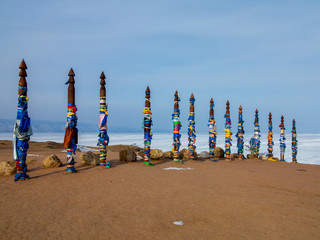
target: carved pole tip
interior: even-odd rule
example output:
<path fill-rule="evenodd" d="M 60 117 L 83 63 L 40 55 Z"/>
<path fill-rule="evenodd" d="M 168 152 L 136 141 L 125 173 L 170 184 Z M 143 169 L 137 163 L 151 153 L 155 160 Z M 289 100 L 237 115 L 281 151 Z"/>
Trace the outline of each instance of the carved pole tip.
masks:
<path fill-rule="evenodd" d="M 146 92 L 150 92 L 150 89 L 148 85 L 145 91 Z"/>
<path fill-rule="evenodd" d="M 101 76 L 100 74 L 100 79 L 106 79 L 104 72 L 102 70 Z"/>
<path fill-rule="evenodd" d="M 72 77 L 75 76 L 73 69 L 71 68 L 68 74 L 68 76 L 71 76 L 69 77 L 73 76 Z"/>
<path fill-rule="evenodd" d="M 210 103 L 213 103 L 213 98 L 211 98 Z"/>
<path fill-rule="evenodd" d="M 27 69 L 27 66 L 23 58 L 19 66 L 20 69 Z"/>
<path fill-rule="evenodd" d="M 177 89 L 174 95 L 174 96 L 178 96 L 178 94 Z"/>

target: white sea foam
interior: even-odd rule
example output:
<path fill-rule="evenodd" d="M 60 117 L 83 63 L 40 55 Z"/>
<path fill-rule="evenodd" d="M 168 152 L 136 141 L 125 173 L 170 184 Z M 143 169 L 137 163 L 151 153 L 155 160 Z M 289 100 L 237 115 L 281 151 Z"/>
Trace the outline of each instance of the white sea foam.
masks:
<path fill-rule="evenodd" d="M 297 138 L 298 140 L 298 152 L 297 159 L 299 163 L 314 164 L 320 165 L 320 134 L 298 134 Z M 135 144 L 143 148 L 143 133 L 110 133 L 109 136 L 111 145 L 122 144 L 130 145 Z M 151 148 L 156 148 L 161 149 L 164 151 L 170 151 L 172 148 L 172 134 L 168 133 L 154 133 L 152 141 Z M 62 143 L 64 138 L 64 133 L 35 133 L 31 138 L 32 141 L 53 141 Z M 79 133 L 79 145 L 90 146 L 96 146 L 98 140 L 97 133 L 85 133 L 83 134 Z M 208 151 L 208 134 L 203 133 L 197 134 L 196 145 L 196 149 L 199 154 L 202 151 Z M 287 131 L 286 140 L 286 144 L 287 146 L 285 154 L 285 160 L 291 163 L 291 136 Z M 274 156 L 278 158 L 280 154 L 279 141 L 279 133 L 274 133 Z M 261 133 L 261 142 L 260 153 L 267 153 L 267 134 Z M 188 147 L 188 136 L 182 132 L 181 145 L 180 149 Z M 217 146 L 224 148 L 224 134 L 220 133 L 217 137 Z M 10 133 L 0 133 L 0 140 L 12 140 L 12 134 Z M 233 135 L 231 151 L 236 153 L 237 151 L 236 145 L 237 141 L 236 137 Z M 245 134 L 244 139 L 245 145 L 249 145 L 249 141 L 253 134 Z M 244 153 L 245 155 L 249 153 L 248 149 L 245 149 Z"/>
<path fill-rule="evenodd" d="M 85 146 L 79 145 L 78 144 L 78 148 L 81 152 L 96 151 L 100 151 L 98 149 L 90 148 Z"/>
<path fill-rule="evenodd" d="M 182 170 L 193 170 L 193 168 L 187 167 L 189 168 L 185 168 L 171 167 L 167 167 L 169 168 L 164 168 L 164 170 L 179 170 L 177 171 Z"/>
<path fill-rule="evenodd" d="M 179 225 L 180 226 L 184 225 L 184 222 L 182 221 L 174 221 L 173 224 L 175 225 Z"/>

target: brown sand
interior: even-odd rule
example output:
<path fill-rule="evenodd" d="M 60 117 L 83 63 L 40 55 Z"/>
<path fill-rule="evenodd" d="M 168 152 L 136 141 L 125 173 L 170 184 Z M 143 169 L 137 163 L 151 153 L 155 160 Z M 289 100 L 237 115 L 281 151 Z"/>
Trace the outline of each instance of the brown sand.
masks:
<path fill-rule="evenodd" d="M 32 162 L 28 165 L 31 181 L 13 182 L 13 176 L 0 177 L 0 190 L 1 194 L 0 207 L 0 239 L 7 239 L 171 239 L 175 240 L 180 239 L 291 239 L 320 239 L 320 166 L 277 162 L 267 162 L 259 160 L 235 160 L 231 162 L 188 161 L 183 164 L 175 163 L 168 160 L 156 162 L 154 167 L 146 166 L 139 162 L 124 164 L 119 164 L 117 152 L 110 152 L 109 156 L 114 168 L 87 167 L 77 163 L 78 174 L 65 174 L 65 167 L 50 169 L 41 169 L 41 161 L 54 152 L 65 163 L 66 153 L 62 153 L 58 146 L 50 148 L 51 144 L 33 143 L 28 153 L 40 155 L 27 158 Z M 0 141 L 0 160 L 10 160 L 12 156 L 10 142 Z M 168 167 L 192 168 L 194 170 L 174 170 L 164 171 Z M 173 221 L 184 221 L 184 226 L 173 225 Z"/>

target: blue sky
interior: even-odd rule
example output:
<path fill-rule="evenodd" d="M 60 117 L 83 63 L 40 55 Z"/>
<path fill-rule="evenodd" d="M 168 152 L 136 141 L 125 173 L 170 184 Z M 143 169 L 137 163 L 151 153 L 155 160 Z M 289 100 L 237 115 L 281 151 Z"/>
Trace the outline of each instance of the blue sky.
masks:
<path fill-rule="evenodd" d="M 261 131 L 266 133 L 268 113 L 272 112 L 274 119 L 274 127 L 277 132 L 281 114 L 283 114 L 288 133 L 294 117 L 297 122 L 297 131 L 305 133 L 320 133 L 319 119 L 320 115 L 319 99 L 320 80 L 320 1 L 189 1 L 108 1 L 104 0 L 84 1 L 66 0 L 62 1 L 1 1 L 0 2 L 0 74 L 0 110 L 2 119 L 15 119 L 17 100 L 18 66 L 23 57 L 28 65 L 29 112 L 32 119 L 42 120 L 65 121 L 66 115 L 67 88 L 65 84 L 70 67 L 74 68 L 76 85 L 76 102 L 78 109 L 79 122 L 90 123 L 97 123 L 99 107 L 99 77 L 103 69 L 107 77 L 107 98 L 109 105 L 109 129 L 122 127 L 139 129 L 143 118 L 144 94 L 146 86 L 150 85 L 154 127 L 154 131 L 160 130 L 171 131 L 172 127 L 171 116 L 173 109 L 173 95 L 176 89 L 181 95 L 181 117 L 183 132 L 187 132 L 187 118 L 189 106 L 189 96 L 193 92 L 196 99 L 196 128 L 202 132 L 207 131 L 207 125 L 210 97 L 216 101 L 215 113 L 218 129 L 222 130 L 224 123 L 225 104 L 228 99 L 231 105 L 231 116 L 234 134 L 236 131 L 237 113 L 240 103 L 243 107 L 246 132 L 253 132 L 254 111 L 257 107 L 260 113 Z"/>

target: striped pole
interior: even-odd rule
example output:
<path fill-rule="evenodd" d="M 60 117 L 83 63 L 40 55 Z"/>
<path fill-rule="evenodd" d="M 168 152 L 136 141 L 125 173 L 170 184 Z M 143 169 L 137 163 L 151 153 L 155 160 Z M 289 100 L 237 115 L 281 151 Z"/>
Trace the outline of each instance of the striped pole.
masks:
<path fill-rule="evenodd" d="M 189 156 L 189 160 L 195 160 L 196 150 L 195 151 L 196 147 L 195 145 L 196 139 L 195 120 L 194 105 L 195 99 L 193 94 L 192 93 L 189 100 L 190 102 L 190 108 L 188 122 L 189 120 L 188 129 L 188 138 L 189 144 L 188 142 Z"/>
<path fill-rule="evenodd" d="M 179 158 L 179 149 L 181 144 L 180 142 L 181 134 L 180 136 L 181 123 L 179 117 L 180 117 L 179 102 L 180 100 L 178 92 L 176 91 L 174 95 L 174 111 L 172 115 L 173 125 L 173 150 L 172 148 L 173 156 L 173 161 L 182 163 L 181 159 L 180 161 Z"/>
<path fill-rule="evenodd" d="M 75 173 L 76 169 L 74 165 L 76 163 L 75 160 L 75 152 L 77 148 L 78 139 L 77 118 L 76 113 L 77 109 L 75 103 L 75 90 L 74 86 L 75 82 L 74 77 L 75 75 L 72 68 L 71 68 L 68 74 L 69 78 L 67 82 L 64 84 L 69 84 L 68 89 L 68 97 L 67 116 L 67 120 L 65 130 L 64 145 L 67 149 L 67 167 L 66 169 L 67 173 Z"/>
<path fill-rule="evenodd" d="M 217 137 L 216 126 L 214 116 L 214 102 L 212 98 L 211 98 L 210 102 L 209 119 L 209 125 L 208 123 L 209 129 L 209 160 L 213 161 L 217 162 L 216 161 L 214 158 L 214 150 L 216 146 L 216 135 Z"/>
<path fill-rule="evenodd" d="M 225 116 L 226 120 L 225 125 L 225 149 L 226 159 L 227 161 L 231 161 L 231 155 L 232 137 L 231 127 L 230 110 L 230 105 L 229 101 L 227 101 L 226 106 L 226 112 Z"/>
<path fill-rule="evenodd" d="M 240 105 L 239 109 L 238 126 L 238 131 L 236 135 L 237 139 L 238 157 L 241 161 L 243 159 L 244 145 L 244 136 L 243 136 L 245 132 L 244 133 L 243 122 L 244 124 L 242 113 L 242 106 Z"/>
<path fill-rule="evenodd" d="M 259 121 L 258 110 L 256 109 L 255 113 L 254 130 L 254 136 L 251 138 L 250 142 L 250 146 L 251 154 L 255 157 L 257 158 L 259 156 L 260 140 L 260 132 Z"/>
<path fill-rule="evenodd" d="M 143 111 L 144 115 L 144 123 L 143 121 L 144 129 L 144 164 L 149 165 L 154 165 L 154 164 L 150 162 L 150 149 L 152 137 L 151 127 L 152 125 L 152 114 L 151 109 L 150 94 L 150 90 L 148 85 L 145 92 L 145 107 Z"/>
<path fill-rule="evenodd" d="M 298 143 L 296 129 L 296 124 L 295 119 L 293 119 L 292 128 L 292 162 L 297 162 L 297 157 L 296 159 L 297 153 Z"/>
<path fill-rule="evenodd" d="M 30 122 L 30 119 L 28 115 L 28 103 L 27 88 L 27 84 L 26 79 L 27 75 L 26 71 L 27 67 L 23 58 L 19 67 L 20 69 L 19 75 L 20 79 L 18 85 L 18 108 L 16 121 L 14 126 L 13 135 L 13 158 L 16 162 L 17 173 L 15 175 L 15 181 L 29 179 L 30 177 L 26 174 L 27 170 L 27 166 L 26 162 L 27 152 L 29 148 L 29 144 L 28 143 L 32 134 L 32 130 Z"/>
<path fill-rule="evenodd" d="M 273 159 L 273 144 L 274 146 L 273 137 L 273 132 L 272 119 L 272 115 L 270 111 L 269 115 L 268 130 L 268 152 L 267 156 L 269 161 L 272 161 Z"/>
<path fill-rule="evenodd" d="M 100 151 L 100 166 L 106 167 L 110 169 L 111 165 L 109 161 L 107 161 L 107 147 L 109 143 L 109 137 L 107 133 L 107 126 L 108 110 L 106 98 L 106 91 L 105 84 L 106 86 L 105 77 L 106 79 L 104 72 L 102 71 L 100 78 L 100 102 L 99 123 L 99 127 L 98 144 Z"/>
<path fill-rule="evenodd" d="M 281 116 L 281 122 L 279 126 L 280 128 L 280 140 L 279 138 L 280 144 L 280 161 L 285 161 L 284 159 L 284 155 L 286 147 L 285 140 L 286 140 L 285 135 L 284 118 L 285 117 Z"/>

